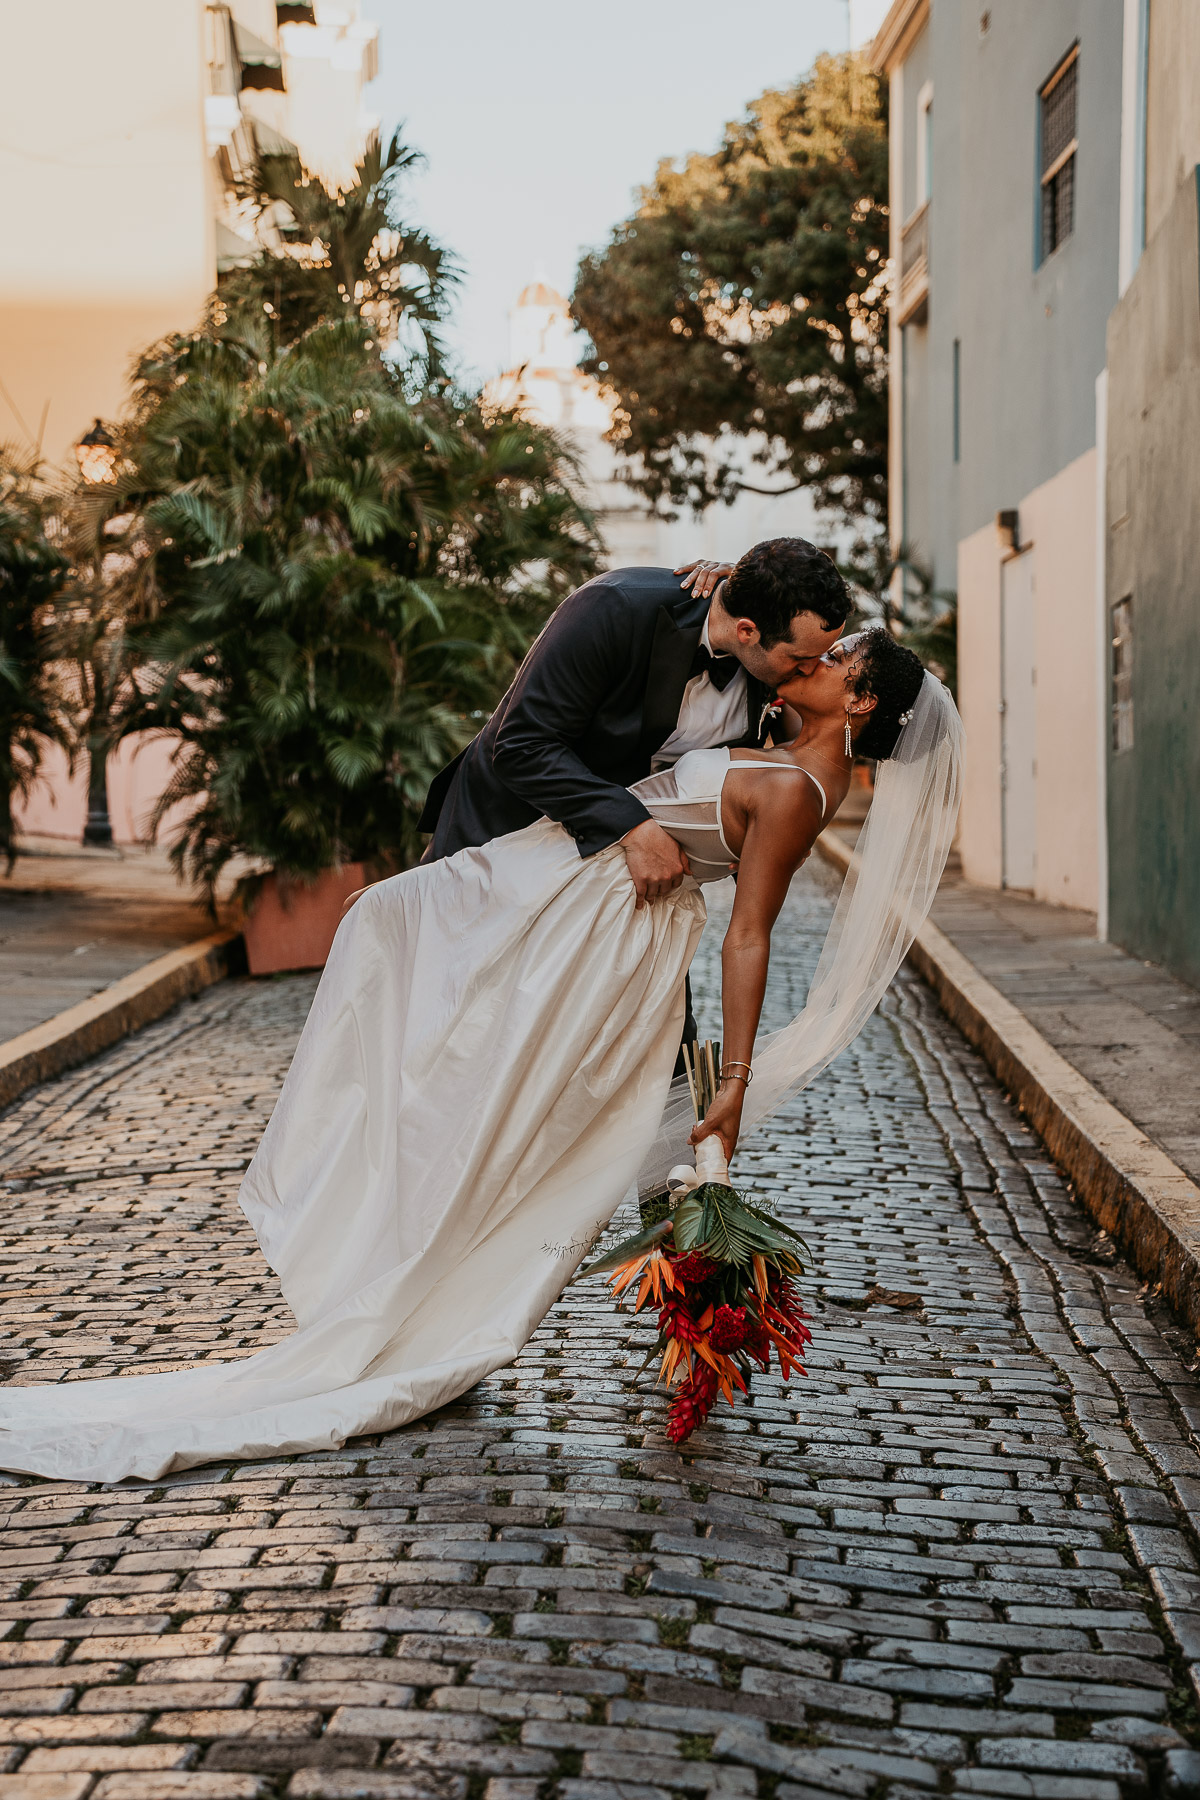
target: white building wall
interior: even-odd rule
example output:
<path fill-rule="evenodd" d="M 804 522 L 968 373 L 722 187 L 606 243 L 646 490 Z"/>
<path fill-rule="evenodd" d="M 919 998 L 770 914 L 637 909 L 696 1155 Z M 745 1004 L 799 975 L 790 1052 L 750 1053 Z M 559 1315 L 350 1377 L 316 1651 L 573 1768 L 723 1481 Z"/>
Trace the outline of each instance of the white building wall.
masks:
<path fill-rule="evenodd" d="M 1093 448 L 1019 501 L 1021 553 L 1030 559 L 1034 596 L 1033 640 L 1035 797 L 1032 827 L 1036 849 L 1032 891 L 1037 899 L 1095 911 L 1098 901 L 1099 819 L 1097 754 L 1098 728 L 1095 681 L 1097 455 Z M 1014 885 L 1004 860 L 1003 802 L 1003 708 L 1001 599 L 1004 561 L 1011 551 L 992 524 L 960 541 L 958 552 L 960 706 L 966 732 L 966 780 L 959 842 L 965 877 L 988 886 Z"/>
<path fill-rule="evenodd" d="M 960 705 L 967 730 L 967 780 L 960 839 L 965 874 L 981 884 L 1018 886 L 1058 904 L 1098 910 L 1103 859 L 1099 712 L 1105 626 L 1097 602 L 1097 381 L 1105 365 L 1105 325 L 1118 291 L 1118 263 L 1129 261 L 1131 159 L 1121 151 L 1129 42 L 1145 0 L 1012 0 L 1002 6 L 962 8 L 939 0 L 894 0 L 875 45 L 876 66 L 890 78 L 891 192 L 900 199 L 892 220 L 893 308 L 898 292 L 904 224 L 920 201 L 919 96 L 935 85 L 929 243 L 928 327 L 890 330 L 890 534 L 894 549 L 904 540 L 943 586 L 958 588 Z M 1035 227 L 1041 206 L 1037 144 L 1040 87 L 1076 42 L 1080 46 L 1074 231 L 1051 253 L 1044 254 Z M 1005 575 L 996 515 L 1016 511 L 1024 560 Z M 1035 743 L 1014 749 L 1004 771 L 1004 739 L 1027 708 Z M 1005 713 L 1004 662 L 1014 702 Z M 1030 642 L 1013 651 L 1027 620 Z M 1188 0 L 1162 0 L 1175 14 Z"/>

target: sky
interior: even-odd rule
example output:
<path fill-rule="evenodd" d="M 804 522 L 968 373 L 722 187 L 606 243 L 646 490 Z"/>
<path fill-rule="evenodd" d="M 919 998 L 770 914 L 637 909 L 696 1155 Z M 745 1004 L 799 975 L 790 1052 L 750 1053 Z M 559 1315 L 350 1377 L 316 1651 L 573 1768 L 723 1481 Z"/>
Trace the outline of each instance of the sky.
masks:
<path fill-rule="evenodd" d="M 379 115 L 385 139 L 397 125 L 428 160 L 406 194 L 412 218 L 455 253 L 465 273 L 447 340 L 465 376 L 488 377 L 507 363 L 507 314 L 524 285 L 541 277 L 569 296 L 581 250 L 604 243 L 611 228 L 632 210 L 635 188 L 651 178 L 659 159 L 715 148 L 724 124 L 765 88 L 795 80 L 822 50 L 840 50 L 869 36 L 887 8 L 884 0 L 676 0 L 450 0 L 416 6 L 409 0 L 361 0 L 362 15 L 380 25 L 380 77 L 366 90 L 365 105 Z"/>

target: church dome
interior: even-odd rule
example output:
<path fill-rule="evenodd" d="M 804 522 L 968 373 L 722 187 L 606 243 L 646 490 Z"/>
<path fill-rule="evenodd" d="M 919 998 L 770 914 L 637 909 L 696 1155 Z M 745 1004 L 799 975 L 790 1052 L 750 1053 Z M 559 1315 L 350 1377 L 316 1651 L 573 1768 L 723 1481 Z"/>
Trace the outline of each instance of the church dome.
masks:
<path fill-rule="evenodd" d="M 522 290 L 517 302 L 518 307 L 532 306 L 543 307 L 566 313 L 568 304 L 562 295 L 543 281 L 539 280 Z"/>

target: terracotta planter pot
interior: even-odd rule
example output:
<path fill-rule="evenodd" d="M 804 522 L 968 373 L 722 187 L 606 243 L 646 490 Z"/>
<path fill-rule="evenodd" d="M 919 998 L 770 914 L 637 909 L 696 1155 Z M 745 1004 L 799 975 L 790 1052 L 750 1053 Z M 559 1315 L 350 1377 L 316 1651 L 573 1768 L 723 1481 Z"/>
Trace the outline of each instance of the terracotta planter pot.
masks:
<path fill-rule="evenodd" d="M 311 885 L 298 878 L 271 873 L 265 879 L 242 926 L 250 975 L 324 967 L 339 923 L 343 902 L 367 882 L 366 866 L 356 863 L 325 871 Z"/>

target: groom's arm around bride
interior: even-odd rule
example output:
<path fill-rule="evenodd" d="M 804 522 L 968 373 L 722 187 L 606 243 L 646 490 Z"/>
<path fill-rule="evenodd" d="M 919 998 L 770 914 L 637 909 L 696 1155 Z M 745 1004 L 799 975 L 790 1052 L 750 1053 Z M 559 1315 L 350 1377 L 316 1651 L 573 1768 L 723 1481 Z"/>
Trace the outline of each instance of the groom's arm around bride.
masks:
<path fill-rule="evenodd" d="M 844 582 L 829 558 L 802 539 L 775 539 L 749 550 L 711 600 L 684 590 L 671 570 L 644 567 L 611 571 L 577 589 L 554 613 L 489 722 L 463 753 L 432 783 L 421 825 L 434 834 L 425 861 L 521 828 L 544 814 L 563 824 L 585 857 L 623 840 L 639 896 L 653 898 L 675 885 L 685 871 L 680 851 L 627 788 L 649 772 L 657 751 L 672 759 L 695 747 L 758 744 L 763 708 L 775 685 L 821 654 L 837 638 L 850 604 Z"/>

